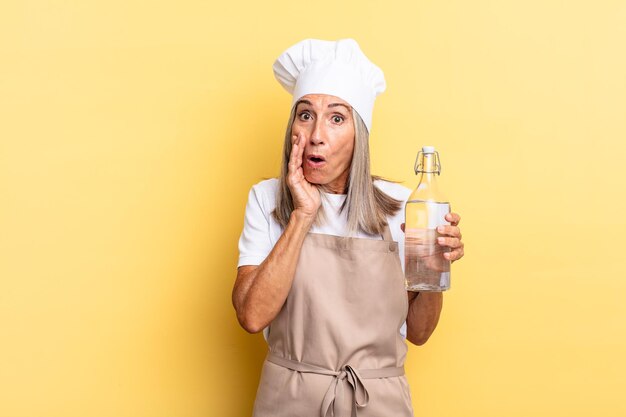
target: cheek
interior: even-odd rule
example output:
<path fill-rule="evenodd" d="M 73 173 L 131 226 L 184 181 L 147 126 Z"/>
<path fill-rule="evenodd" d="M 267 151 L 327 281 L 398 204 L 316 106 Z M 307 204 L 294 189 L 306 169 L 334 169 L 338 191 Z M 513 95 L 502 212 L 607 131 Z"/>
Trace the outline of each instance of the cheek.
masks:
<path fill-rule="evenodd" d="M 342 147 L 340 151 L 341 158 L 342 164 L 350 164 L 353 156 L 354 148 L 354 141 L 352 140 L 350 141 L 346 141 L 346 142 Z"/>
<path fill-rule="evenodd" d="M 302 130 L 299 127 L 294 124 L 291 129 L 291 137 L 299 135 L 297 134 Z"/>
<path fill-rule="evenodd" d="M 353 156 L 352 152 L 347 152 L 344 161 L 344 168 L 348 168 L 351 166 L 352 160 L 352 156 Z"/>
<path fill-rule="evenodd" d="M 297 134 L 304 131 L 305 130 L 304 127 L 297 118 L 296 118 L 293 123 L 291 129 L 291 134 L 297 136 Z"/>

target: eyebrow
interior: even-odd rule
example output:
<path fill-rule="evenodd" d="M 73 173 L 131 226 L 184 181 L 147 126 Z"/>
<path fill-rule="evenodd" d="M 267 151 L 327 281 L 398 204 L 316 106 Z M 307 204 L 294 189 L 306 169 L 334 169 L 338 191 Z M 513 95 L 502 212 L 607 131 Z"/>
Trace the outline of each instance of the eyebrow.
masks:
<path fill-rule="evenodd" d="M 342 106 L 346 108 L 348 111 L 352 110 L 348 106 L 342 103 L 332 103 L 328 105 L 329 109 L 331 107 Z"/>
<path fill-rule="evenodd" d="M 334 107 L 341 106 L 345 107 L 349 112 L 351 109 L 350 107 L 342 103 L 331 103 L 327 106 L 330 108 Z M 305 104 L 312 105 L 312 103 L 308 100 L 304 99 L 300 99 L 296 104 L 295 108 L 297 108 L 300 103 Z"/>
<path fill-rule="evenodd" d="M 302 99 L 299 99 L 295 106 L 296 109 L 300 104 L 305 104 L 312 105 L 312 103 L 310 101 Z"/>

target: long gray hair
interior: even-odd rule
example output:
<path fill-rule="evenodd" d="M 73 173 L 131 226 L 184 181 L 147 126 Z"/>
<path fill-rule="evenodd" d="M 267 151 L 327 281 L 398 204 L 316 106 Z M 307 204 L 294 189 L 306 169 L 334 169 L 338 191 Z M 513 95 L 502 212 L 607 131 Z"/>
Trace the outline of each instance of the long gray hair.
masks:
<path fill-rule="evenodd" d="M 355 131 L 355 141 L 353 154 L 346 191 L 347 196 L 340 210 L 347 210 L 348 235 L 353 235 L 356 231 L 360 230 L 369 234 L 381 234 L 387 222 L 386 216 L 394 215 L 401 207 L 402 202 L 389 196 L 374 186 L 373 181 L 383 178 L 370 175 L 369 138 L 369 133 L 363 121 L 356 111 L 352 109 Z M 283 156 L 279 181 L 279 188 L 276 198 L 276 207 L 272 214 L 279 224 L 284 228 L 286 227 L 294 207 L 290 190 L 287 184 L 288 165 L 292 148 L 291 132 L 296 112 L 296 106 L 293 106 L 286 130 L 283 151 Z M 322 205 L 317 213 L 316 224 L 321 224 L 326 220 Z M 320 191 L 324 191 L 326 187 L 319 185 Z"/>

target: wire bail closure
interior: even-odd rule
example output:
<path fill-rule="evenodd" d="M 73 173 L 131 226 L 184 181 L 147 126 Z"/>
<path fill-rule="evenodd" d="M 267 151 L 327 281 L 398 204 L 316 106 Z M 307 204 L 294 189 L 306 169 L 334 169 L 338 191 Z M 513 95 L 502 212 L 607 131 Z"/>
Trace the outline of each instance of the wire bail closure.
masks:
<path fill-rule="evenodd" d="M 438 152 L 436 150 L 434 153 L 435 160 L 434 161 L 435 171 L 424 171 L 424 168 L 421 163 L 420 155 L 424 152 L 420 150 L 417 155 L 414 166 L 414 170 L 416 175 L 421 172 L 424 173 L 435 173 L 440 176 L 441 170 L 441 164 Z"/>

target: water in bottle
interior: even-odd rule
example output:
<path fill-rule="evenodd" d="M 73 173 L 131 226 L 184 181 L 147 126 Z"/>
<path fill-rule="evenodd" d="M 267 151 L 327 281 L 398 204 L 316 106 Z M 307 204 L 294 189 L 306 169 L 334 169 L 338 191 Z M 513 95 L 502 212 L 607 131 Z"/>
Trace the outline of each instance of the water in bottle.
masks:
<path fill-rule="evenodd" d="M 406 289 L 412 291 L 444 291 L 450 289 L 450 261 L 443 256 L 450 248 L 437 244 L 437 238 L 442 235 L 437 232 L 437 226 L 450 224 L 445 220 L 445 215 L 450 212 L 450 203 L 438 187 L 437 178 L 442 170 L 438 154 L 433 147 L 425 146 L 418 154 L 415 165 L 415 171 L 419 178 L 419 184 L 407 201 L 405 208 L 405 267 Z"/>

